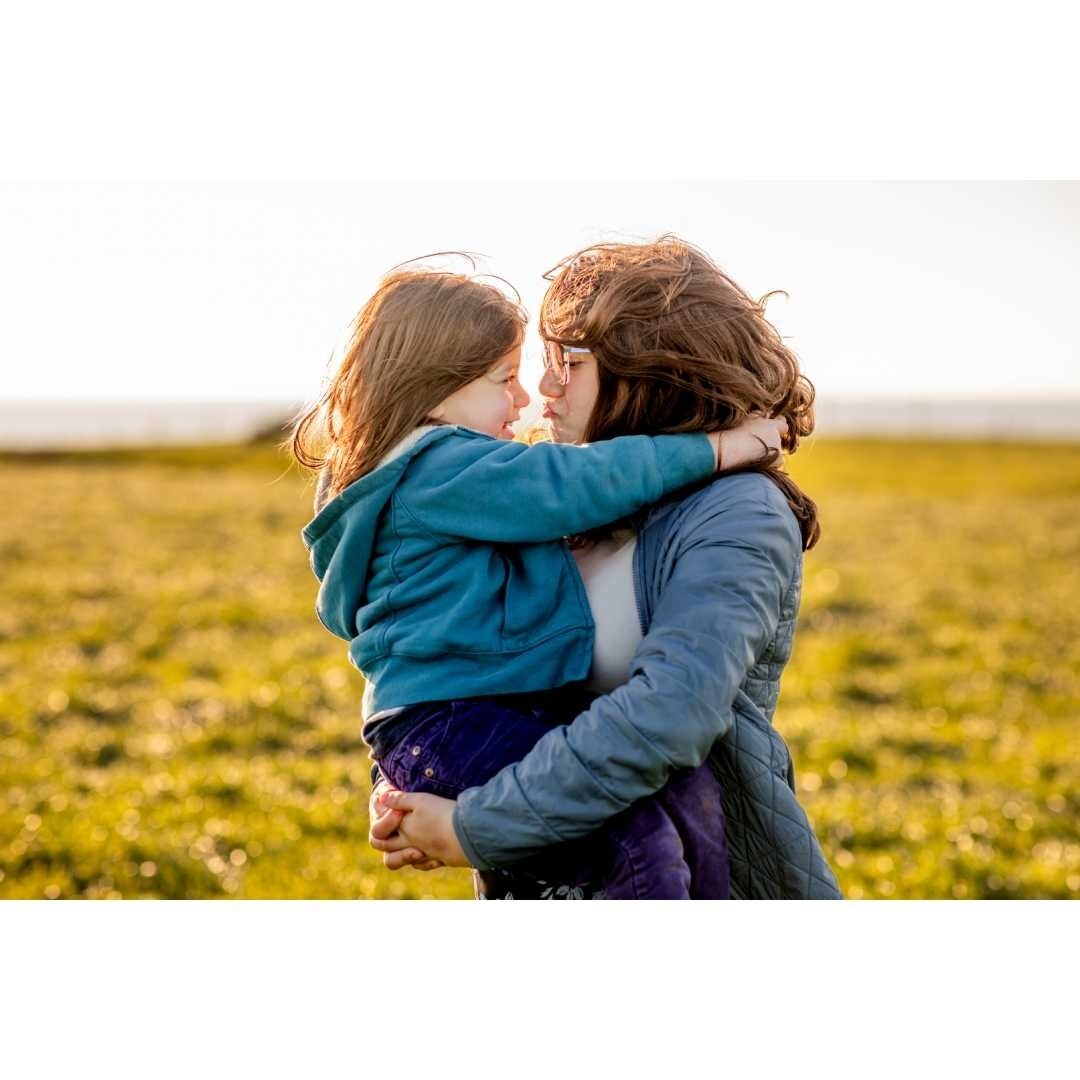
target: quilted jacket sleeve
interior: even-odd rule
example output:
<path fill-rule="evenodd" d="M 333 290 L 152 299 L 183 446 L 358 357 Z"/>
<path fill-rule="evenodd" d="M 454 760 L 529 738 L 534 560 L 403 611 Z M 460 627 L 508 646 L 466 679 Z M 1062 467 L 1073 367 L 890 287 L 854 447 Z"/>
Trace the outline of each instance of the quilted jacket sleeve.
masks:
<path fill-rule="evenodd" d="M 762 496 L 760 485 L 731 478 L 714 483 L 692 516 L 678 530 L 677 548 L 668 580 L 662 583 L 648 632 L 633 661 L 630 681 L 595 702 L 570 724 L 547 733 L 523 760 L 504 769 L 483 786 L 467 790 L 459 797 L 453 821 L 460 843 L 473 865 L 481 869 L 509 866 L 553 843 L 583 837 L 630 804 L 662 788 L 673 769 L 698 766 L 731 725 L 733 701 L 747 673 L 776 631 L 783 596 L 802 554 L 798 526 L 786 507 Z"/>

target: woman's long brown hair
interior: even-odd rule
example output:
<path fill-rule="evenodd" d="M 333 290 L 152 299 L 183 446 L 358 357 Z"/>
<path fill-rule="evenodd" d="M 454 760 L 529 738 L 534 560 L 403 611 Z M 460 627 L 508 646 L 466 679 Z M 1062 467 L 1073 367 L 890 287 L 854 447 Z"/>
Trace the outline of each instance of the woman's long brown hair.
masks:
<path fill-rule="evenodd" d="M 369 472 L 408 433 L 429 420 L 429 414 L 448 396 L 488 371 L 521 341 L 527 317 L 523 309 L 494 287 L 461 274 L 416 268 L 392 270 L 356 316 L 342 359 L 320 400 L 298 417 L 289 442 L 296 461 L 310 469 L 329 469 L 329 498 Z"/>
<path fill-rule="evenodd" d="M 591 246 L 566 259 L 545 276 L 551 282 L 541 306 L 540 329 L 544 338 L 589 348 L 598 363 L 599 391 L 585 434 L 586 442 L 628 435 L 729 429 L 751 415 L 783 417 L 789 425 L 783 448 L 794 453 L 800 438 L 813 432 L 814 387 L 800 372 L 797 359 L 765 316 L 766 297 L 756 302 L 700 250 L 670 234 L 646 244 L 603 244 Z M 820 535 L 816 506 L 783 469 L 781 455 L 777 452 L 739 471 L 762 471 L 780 488 L 799 523 L 805 550 L 813 547 Z"/>

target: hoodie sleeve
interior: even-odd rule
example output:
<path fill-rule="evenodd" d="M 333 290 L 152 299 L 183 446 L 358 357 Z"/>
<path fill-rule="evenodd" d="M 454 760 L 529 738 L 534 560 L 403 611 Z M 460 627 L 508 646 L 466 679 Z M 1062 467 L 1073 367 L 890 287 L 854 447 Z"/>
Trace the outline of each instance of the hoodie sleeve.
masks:
<path fill-rule="evenodd" d="M 437 534 L 498 543 L 526 543 L 550 541 L 616 521 L 690 483 L 707 479 L 717 468 L 712 445 L 704 434 L 622 437 L 581 447 L 548 443 L 530 445 L 469 437 L 445 440 L 411 463 L 409 481 L 397 490 L 398 502 L 424 527 Z"/>
<path fill-rule="evenodd" d="M 759 499 L 741 498 L 698 515 L 680 531 L 672 573 L 660 592 L 649 630 L 633 661 L 629 682 L 597 700 L 568 726 L 552 729 L 521 761 L 502 770 L 483 786 L 462 792 L 454 812 L 455 831 L 467 857 L 480 870 L 511 865 L 551 844 L 585 836 L 632 803 L 661 789 L 674 769 L 699 766 L 731 725 L 733 702 L 746 675 L 776 631 L 784 592 L 801 556 L 801 540 L 794 518 Z"/>

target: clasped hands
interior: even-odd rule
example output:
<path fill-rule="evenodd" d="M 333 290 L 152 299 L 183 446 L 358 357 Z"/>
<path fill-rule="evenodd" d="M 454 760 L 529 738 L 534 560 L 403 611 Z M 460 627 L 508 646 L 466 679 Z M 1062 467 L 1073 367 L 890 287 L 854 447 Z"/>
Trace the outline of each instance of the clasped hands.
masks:
<path fill-rule="evenodd" d="M 406 793 L 393 788 L 385 781 L 380 781 L 373 789 L 369 805 L 369 843 L 383 854 L 384 865 L 392 871 L 408 866 L 422 870 L 430 870 L 445 866 L 466 867 L 470 864 L 459 844 L 453 826 L 454 801 L 426 793 Z"/>

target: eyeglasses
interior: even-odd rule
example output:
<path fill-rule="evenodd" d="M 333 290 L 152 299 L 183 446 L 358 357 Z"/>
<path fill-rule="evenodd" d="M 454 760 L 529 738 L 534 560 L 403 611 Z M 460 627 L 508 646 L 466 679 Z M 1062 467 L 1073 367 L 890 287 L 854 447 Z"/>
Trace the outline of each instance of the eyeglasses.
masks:
<path fill-rule="evenodd" d="M 566 357 L 567 353 L 586 354 L 591 352 L 590 348 L 567 345 L 548 339 L 544 343 L 544 367 L 551 372 L 556 380 L 563 386 L 569 384 L 571 364 Z"/>

